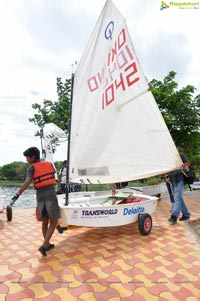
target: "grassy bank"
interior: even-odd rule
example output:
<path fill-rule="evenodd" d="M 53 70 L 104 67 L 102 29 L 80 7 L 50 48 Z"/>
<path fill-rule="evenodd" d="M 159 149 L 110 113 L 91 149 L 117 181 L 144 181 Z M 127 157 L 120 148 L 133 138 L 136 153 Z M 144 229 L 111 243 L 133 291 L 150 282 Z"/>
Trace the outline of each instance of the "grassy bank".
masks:
<path fill-rule="evenodd" d="M 15 181 L 1 180 L 0 181 L 0 187 L 5 187 L 3 188 L 10 187 L 20 187 L 23 183 L 24 182 Z M 31 184 L 30 189 L 32 186 Z"/>

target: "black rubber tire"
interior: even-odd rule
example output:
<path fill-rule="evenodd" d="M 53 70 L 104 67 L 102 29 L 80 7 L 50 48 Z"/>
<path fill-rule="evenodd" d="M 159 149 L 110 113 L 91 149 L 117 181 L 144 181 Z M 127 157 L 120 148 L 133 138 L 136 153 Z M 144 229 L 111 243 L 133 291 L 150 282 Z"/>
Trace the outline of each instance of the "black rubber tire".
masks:
<path fill-rule="evenodd" d="M 12 219 L 12 207 L 9 205 L 7 205 L 6 209 L 7 221 L 11 221 Z"/>
<path fill-rule="evenodd" d="M 146 213 L 142 214 L 139 218 L 138 224 L 139 232 L 143 235 L 147 235 L 151 232 L 152 226 L 152 218 L 150 214 Z"/>

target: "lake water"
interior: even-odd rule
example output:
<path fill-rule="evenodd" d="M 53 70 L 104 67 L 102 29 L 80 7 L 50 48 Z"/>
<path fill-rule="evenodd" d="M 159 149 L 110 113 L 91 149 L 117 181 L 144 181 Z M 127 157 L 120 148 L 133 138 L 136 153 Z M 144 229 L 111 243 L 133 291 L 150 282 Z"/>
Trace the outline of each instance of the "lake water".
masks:
<path fill-rule="evenodd" d="M 24 192 L 14 204 L 12 207 L 13 209 L 28 208 L 32 208 L 36 207 L 36 194 L 34 189 L 28 189 L 24 191 Z M 11 187 L 10 188 L 6 187 L 0 187 L 0 195 L 4 195 L 6 196 L 5 203 L 5 208 L 10 202 L 12 197 L 15 195 L 19 188 Z"/>

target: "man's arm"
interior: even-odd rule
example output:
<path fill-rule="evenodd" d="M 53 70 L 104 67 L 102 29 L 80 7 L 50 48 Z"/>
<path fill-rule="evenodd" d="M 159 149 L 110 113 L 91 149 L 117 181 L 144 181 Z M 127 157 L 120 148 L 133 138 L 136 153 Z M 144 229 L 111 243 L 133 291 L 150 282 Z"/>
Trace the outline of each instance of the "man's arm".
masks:
<path fill-rule="evenodd" d="M 190 163 L 186 156 L 184 154 L 180 154 L 183 164 L 182 165 L 184 171 L 189 171 Z"/>
<path fill-rule="evenodd" d="M 25 181 L 22 185 L 20 189 L 18 190 L 17 194 L 21 195 L 27 188 L 30 184 L 32 182 L 32 178 L 31 177 L 27 177 Z"/>
<path fill-rule="evenodd" d="M 22 185 L 21 187 L 16 194 L 12 197 L 12 201 L 11 201 L 10 205 L 13 205 L 15 202 L 24 191 L 25 191 L 32 181 L 32 177 L 27 177 L 25 181 Z"/>

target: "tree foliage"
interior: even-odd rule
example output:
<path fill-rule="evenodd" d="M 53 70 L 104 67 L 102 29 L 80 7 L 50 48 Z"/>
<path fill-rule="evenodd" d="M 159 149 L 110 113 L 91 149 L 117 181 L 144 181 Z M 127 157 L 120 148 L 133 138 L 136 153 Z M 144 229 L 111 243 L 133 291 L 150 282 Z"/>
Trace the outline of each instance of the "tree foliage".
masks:
<path fill-rule="evenodd" d="M 27 172 L 27 169 L 29 165 L 28 163 L 20 161 L 16 162 L 11 162 L 13 163 L 6 164 L 1 167 L 0 168 L 0 180 L 12 180 L 22 182 L 25 180 Z M 62 165 L 62 161 L 57 161 L 55 162 L 54 163 L 57 171 L 59 171 L 61 169 Z"/>
<path fill-rule="evenodd" d="M 11 180 L 24 181 L 24 180 L 26 176 L 26 171 L 29 164 L 24 162 L 18 161 L 20 162 L 15 162 L 4 165 L 3 166 L 0 171 L 0 179 L 5 180 Z"/>
<path fill-rule="evenodd" d="M 172 71 L 164 78 L 163 82 L 154 79 L 149 83 L 152 92 L 154 96 L 170 132 L 175 143 L 179 151 L 187 154 L 190 159 L 198 165 L 200 164 L 200 157 L 199 153 L 200 145 L 200 135 L 199 131 L 200 127 L 200 95 L 194 96 L 196 88 L 192 85 L 188 85 L 178 90 L 178 85 L 175 81 L 176 72 Z"/>
<path fill-rule="evenodd" d="M 57 89 L 58 101 L 46 100 L 46 98 L 43 102 L 43 105 L 37 104 L 39 103 L 34 103 L 32 106 L 33 109 L 37 110 L 37 113 L 35 113 L 33 118 L 29 118 L 29 121 L 34 123 L 34 124 L 38 126 L 39 130 L 35 133 L 35 136 L 43 137 L 43 128 L 46 123 L 53 123 L 57 125 L 57 126 L 67 133 L 68 131 L 68 123 L 70 106 L 71 90 L 71 79 L 66 79 L 64 83 L 62 82 L 61 78 L 57 78 Z"/>

